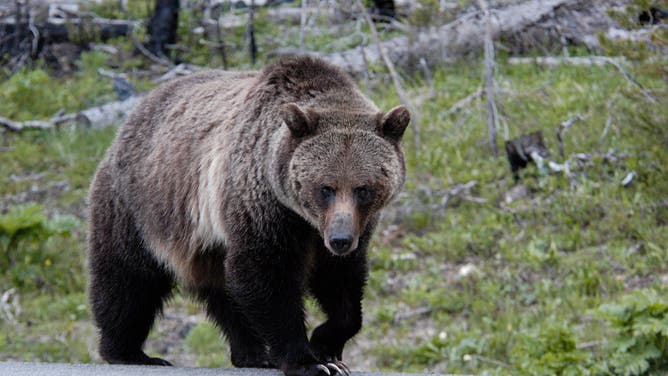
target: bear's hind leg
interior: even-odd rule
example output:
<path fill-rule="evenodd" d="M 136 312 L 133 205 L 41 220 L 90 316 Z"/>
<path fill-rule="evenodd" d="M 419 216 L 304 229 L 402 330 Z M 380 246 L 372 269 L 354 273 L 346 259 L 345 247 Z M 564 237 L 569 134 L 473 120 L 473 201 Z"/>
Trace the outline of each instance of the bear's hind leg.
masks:
<path fill-rule="evenodd" d="M 99 171 L 91 189 L 89 233 L 88 240 L 88 266 L 90 274 L 89 291 L 93 316 L 100 333 L 100 353 L 103 359 L 110 363 L 135 364 L 170 365 L 168 361 L 147 356 L 141 348 L 154 322 L 155 317 L 162 308 L 163 302 L 169 295 L 173 286 L 173 278 L 153 257 L 143 246 L 138 233 L 128 213 L 117 205 L 110 191 L 110 177 L 103 166 Z"/>
<path fill-rule="evenodd" d="M 142 347 L 153 325 L 156 315 L 161 311 L 164 299 L 169 296 L 171 289 L 171 280 L 165 278 L 158 281 L 153 277 L 149 278 L 120 271 L 114 277 L 111 273 L 96 279 L 92 284 L 92 289 L 102 291 L 101 293 L 91 292 L 95 319 L 100 331 L 100 344 L 99 351 L 104 360 L 113 364 L 129 364 L 172 365 L 166 360 L 150 357 L 143 352 Z"/>
<path fill-rule="evenodd" d="M 236 310 L 225 291 L 221 288 L 210 288 L 208 289 L 201 289 L 198 293 L 199 297 L 205 302 L 208 314 L 224 332 L 230 345 L 232 363 L 235 367 L 246 368 L 274 368 L 275 366 L 270 361 L 267 347 L 264 342 L 249 325 L 245 316 Z"/>

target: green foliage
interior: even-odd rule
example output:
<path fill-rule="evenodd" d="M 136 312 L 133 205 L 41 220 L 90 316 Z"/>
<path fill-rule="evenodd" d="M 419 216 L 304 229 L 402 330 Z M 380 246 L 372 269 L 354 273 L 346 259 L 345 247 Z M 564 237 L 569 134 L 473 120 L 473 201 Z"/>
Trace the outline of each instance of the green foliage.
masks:
<path fill-rule="evenodd" d="M 635 291 L 631 294 L 626 296 L 617 304 L 604 304 L 596 312 L 607 321 L 614 333 L 605 349 L 610 353 L 604 364 L 608 367 L 610 372 L 621 375 L 648 375 L 668 372 L 668 302 L 664 295 L 659 295 L 656 290 L 647 289 Z"/>
<path fill-rule="evenodd" d="M 420 0 L 414 12 L 413 11 L 406 22 L 419 28 L 427 28 L 437 22 L 442 25 L 445 21 L 443 14 L 439 11 L 439 0 Z"/>
<path fill-rule="evenodd" d="M 220 330 L 211 323 L 205 322 L 197 325 L 191 330 L 185 340 L 185 345 L 188 350 L 197 355 L 197 365 L 205 367 L 215 367 L 230 366 L 228 359 L 227 345 L 221 337 Z"/>
<path fill-rule="evenodd" d="M 87 9 L 100 17 L 114 19 L 148 20 L 148 18 L 153 11 L 153 6 L 154 2 L 150 1 L 126 1 L 127 12 L 120 7 L 120 2 L 117 0 L 104 0 L 100 1 L 88 2 L 81 5 L 89 8 Z"/>
<path fill-rule="evenodd" d="M 11 118 L 18 120 L 25 120 L 33 118 L 35 114 L 39 114 L 45 117 L 50 116 L 61 108 L 62 104 L 70 99 L 66 96 L 52 95 L 53 84 L 51 79 L 47 73 L 42 70 L 38 69 L 33 71 L 23 70 L 15 74 L 7 81 L 0 84 L 1 112 Z M 36 98 L 41 98 L 41 100 L 36 100 Z"/>
<path fill-rule="evenodd" d="M 7 80 L 0 83 L 0 113 L 4 116 L 17 121 L 46 119 L 51 117 L 61 109 L 70 112 L 85 109 L 114 99 L 111 82 L 107 79 L 101 79 L 97 72 L 97 68 L 105 65 L 106 59 L 102 53 L 96 52 L 82 53 L 80 66 L 82 70 L 77 74 L 77 79 L 53 78 L 45 70 L 39 69 L 31 70 L 23 69 L 13 75 Z"/>
<path fill-rule="evenodd" d="M 3 250 L 7 256 L 7 260 L 11 262 L 11 257 L 9 254 L 10 247 L 14 247 L 19 241 L 28 239 L 37 240 L 50 236 L 50 233 L 44 224 L 46 218 L 43 214 L 43 209 L 41 205 L 37 204 L 32 204 L 21 207 L 13 207 L 7 214 L 0 216 L 0 242 L 3 246 Z"/>
<path fill-rule="evenodd" d="M 531 333 L 520 333 L 514 339 L 510 357 L 512 363 L 521 374 L 528 375 L 542 374 L 547 375 L 588 375 L 601 371 L 593 369 L 594 360 L 590 352 L 577 349 L 574 329 L 568 325 L 550 324 Z"/>
<path fill-rule="evenodd" d="M 3 260 L 1 260 L 0 269 L 5 271 L 0 286 L 7 288 L 14 286 L 20 289 L 42 289 L 51 290 L 58 289 L 67 291 L 78 286 L 69 284 L 75 276 L 70 276 L 61 269 L 68 269 L 68 265 L 59 264 L 66 262 L 67 258 L 62 257 L 62 250 L 57 248 L 58 243 L 55 237 L 69 237 L 74 229 L 80 225 L 80 220 L 70 215 L 59 215 L 51 219 L 47 219 L 42 206 L 34 203 L 29 205 L 12 207 L 8 213 L 0 216 L 0 242 L 2 246 Z"/>

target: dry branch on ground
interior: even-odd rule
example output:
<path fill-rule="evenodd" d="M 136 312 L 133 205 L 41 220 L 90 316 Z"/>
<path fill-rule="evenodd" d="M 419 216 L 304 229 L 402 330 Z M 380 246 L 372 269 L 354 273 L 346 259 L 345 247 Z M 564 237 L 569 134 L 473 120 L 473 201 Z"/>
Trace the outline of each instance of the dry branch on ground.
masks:
<path fill-rule="evenodd" d="M 89 108 L 78 112 L 66 114 L 59 113 L 49 120 L 44 121 L 38 120 L 34 120 L 19 122 L 0 116 L 0 125 L 12 131 L 20 131 L 27 128 L 50 129 L 65 124 L 73 124 L 93 128 L 99 128 L 121 124 L 124 119 L 132 110 L 139 100 L 135 95 L 122 101 L 111 102 L 106 104 Z"/>

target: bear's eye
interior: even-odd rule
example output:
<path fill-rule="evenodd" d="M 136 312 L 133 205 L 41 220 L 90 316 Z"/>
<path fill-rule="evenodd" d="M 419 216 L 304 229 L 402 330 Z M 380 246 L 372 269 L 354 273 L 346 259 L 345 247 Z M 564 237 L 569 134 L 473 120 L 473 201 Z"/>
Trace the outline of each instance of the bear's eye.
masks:
<path fill-rule="evenodd" d="M 335 196 L 335 189 L 329 186 L 322 186 L 320 190 L 320 194 L 322 198 L 326 201 L 328 201 L 334 198 Z"/>
<path fill-rule="evenodd" d="M 354 191 L 354 195 L 359 204 L 362 205 L 366 204 L 371 201 L 373 197 L 373 193 L 368 187 L 364 186 L 353 189 L 355 190 Z"/>

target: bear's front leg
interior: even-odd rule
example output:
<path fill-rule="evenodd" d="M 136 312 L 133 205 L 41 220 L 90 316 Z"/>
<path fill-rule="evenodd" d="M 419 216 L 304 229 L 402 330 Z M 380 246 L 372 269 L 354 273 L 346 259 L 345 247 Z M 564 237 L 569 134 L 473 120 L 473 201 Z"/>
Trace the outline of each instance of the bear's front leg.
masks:
<path fill-rule="evenodd" d="M 293 254 L 289 251 L 270 249 L 246 249 L 229 254 L 225 265 L 226 287 L 230 297 L 236 306 L 247 318 L 252 328 L 269 345 L 269 352 L 272 362 L 288 376 L 332 376 L 344 372 L 334 364 L 322 361 L 316 357 L 309 344 L 304 323 L 303 291 L 304 273 L 304 263 L 303 256 Z"/>
<path fill-rule="evenodd" d="M 310 342 L 313 350 L 322 361 L 333 362 L 347 372 L 347 368 L 343 362 L 342 354 L 345 343 L 357 333 L 362 328 L 362 310 L 361 303 L 367 274 L 366 249 L 368 242 L 368 237 L 360 238 L 360 246 L 351 254 L 343 257 L 333 255 L 324 248 L 317 255 L 309 283 L 311 291 L 314 296 L 329 319 L 313 331 Z"/>

